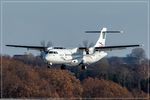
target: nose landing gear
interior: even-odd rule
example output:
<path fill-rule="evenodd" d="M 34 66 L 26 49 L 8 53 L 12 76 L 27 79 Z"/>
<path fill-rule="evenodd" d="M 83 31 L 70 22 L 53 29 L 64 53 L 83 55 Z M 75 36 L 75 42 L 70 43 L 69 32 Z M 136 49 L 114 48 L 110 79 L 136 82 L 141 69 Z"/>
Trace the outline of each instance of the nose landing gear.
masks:
<path fill-rule="evenodd" d="M 47 68 L 51 68 L 52 67 L 52 63 L 48 63 L 47 66 Z"/>

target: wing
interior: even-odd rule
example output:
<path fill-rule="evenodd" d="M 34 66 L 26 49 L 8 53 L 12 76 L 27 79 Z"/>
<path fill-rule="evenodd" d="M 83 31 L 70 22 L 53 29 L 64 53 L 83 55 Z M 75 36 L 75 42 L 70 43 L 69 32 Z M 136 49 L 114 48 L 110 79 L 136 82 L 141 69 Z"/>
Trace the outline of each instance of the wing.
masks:
<path fill-rule="evenodd" d="M 109 46 L 99 47 L 95 47 L 95 50 L 98 51 L 107 51 L 118 50 L 125 49 L 129 47 L 138 47 L 142 45 L 119 45 L 117 46 Z M 79 50 L 87 50 L 89 48 L 83 47 L 79 47 Z"/>
<path fill-rule="evenodd" d="M 14 47 L 25 48 L 29 49 L 33 49 L 43 51 L 47 50 L 46 49 L 46 47 L 40 46 L 29 46 L 17 45 L 7 45 L 5 46 Z"/>
<path fill-rule="evenodd" d="M 99 47 L 95 47 L 95 50 L 106 51 L 118 50 L 125 49 L 131 47 L 138 47 L 142 45 L 119 45 L 117 46 L 109 46 Z"/>

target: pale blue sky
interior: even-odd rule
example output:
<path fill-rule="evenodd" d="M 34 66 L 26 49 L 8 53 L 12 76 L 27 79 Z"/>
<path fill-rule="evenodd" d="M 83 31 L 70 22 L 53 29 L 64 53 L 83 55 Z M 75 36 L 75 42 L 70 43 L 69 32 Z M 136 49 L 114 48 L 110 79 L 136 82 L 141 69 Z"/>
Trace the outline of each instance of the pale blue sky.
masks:
<path fill-rule="evenodd" d="M 35 54 L 39 54 L 39 52 L 33 51 L 27 51 L 26 49 L 14 48 L 5 47 L 5 44 L 9 44 L 32 45 L 40 45 L 40 41 L 44 40 L 49 42 L 49 40 L 53 42 L 54 46 L 72 47 L 76 47 L 82 44 L 82 40 L 87 40 L 94 43 L 98 40 L 99 34 L 85 34 L 84 31 L 89 30 L 99 30 L 103 27 L 107 27 L 109 31 L 110 30 L 121 30 L 125 32 L 122 34 L 114 34 L 107 35 L 106 45 L 111 45 L 140 44 L 144 44 L 144 48 L 147 54 L 148 52 L 148 2 L 103 2 L 97 1 L 99 2 L 2 2 L 2 15 L 3 20 L 2 21 L 2 53 L 11 55 L 16 54 L 21 54 L 25 52 L 31 52 Z M 131 49 L 109 52 L 110 56 L 124 56 L 130 53 L 132 49 Z"/>

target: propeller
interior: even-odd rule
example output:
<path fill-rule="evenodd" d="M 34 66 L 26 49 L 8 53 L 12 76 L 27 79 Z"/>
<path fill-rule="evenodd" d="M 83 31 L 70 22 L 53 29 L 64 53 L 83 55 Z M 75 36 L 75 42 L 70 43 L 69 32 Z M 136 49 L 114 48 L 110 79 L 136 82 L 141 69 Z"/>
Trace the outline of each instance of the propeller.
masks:
<path fill-rule="evenodd" d="M 53 45 L 54 44 L 50 41 L 49 41 L 46 43 L 44 39 L 42 42 L 41 40 L 41 45 L 44 47 L 52 47 Z"/>
<path fill-rule="evenodd" d="M 93 43 L 89 43 L 88 40 L 85 40 L 81 43 L 83 43 L 83 48 L 85 48 L 86 55 L 87 54 L 89 54 L 89 48 L 94 46 L 94 44 Z M 82 48 L 82 46 L 80 44 L 79 46 Z"/>
<path fill-rule="evenodd" d="M 84 40 L 83 42 L 83 46 L 87 48 L 89 48 L 93 46 L 95 45 L 91 42 L 90 44 L 88 41 L 89 40 Z"/>
<path fill-rule="evenodd" d="M 54 44 L 50 41 L 49 40 L 46 44 L 45 40 L 43 40 L 40 42 L 41 46 L 42 46 L 46 48 L 54 46 L 52 45 Z M 45 51 L 41 51 L 40 56 L 43 57 L 44 57 L 45 53 L 46 55 L 47 50 L 47 48 Z"/>
<path fill-rule="evenodd" d="M 50 41 L 47 42 L 47 47 L 52 47 L 53 45 L 54 44 Z"/>
<path fill-rule="evenodd" d="M 40 42 L 41 46 L 45 47 L 46 45 L 45 46 L 45 41 L 44 40 Z"/>

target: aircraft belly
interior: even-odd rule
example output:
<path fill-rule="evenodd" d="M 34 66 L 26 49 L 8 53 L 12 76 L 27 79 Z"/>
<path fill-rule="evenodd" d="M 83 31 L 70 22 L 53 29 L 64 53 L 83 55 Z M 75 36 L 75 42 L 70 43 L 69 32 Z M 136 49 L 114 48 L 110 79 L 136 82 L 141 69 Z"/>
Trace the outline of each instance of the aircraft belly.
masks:
<path fill-rule="evenodd" d="M 68 56 L 68 57 L 52 56 L 49 56 L 48 61 L 49 62 L 51 62 L 53 64 L 63 64 L 71 66 L 75 66 L 79 64 L 81 61 L 82 60 L 76 59 L 71 59 L 73 58 Z"/>
<path fill-rule="evenodd" d="M 55 64 L 59 64 L 66 63 L 68 62 L 66 61 L 60 57 L 58 56 L 47 56 L 47 58 L 46 58 L 48 62 Z"/>
<path fill-rule="evenodd" d="M 53 63 L 58 64 L 62 64 L 65 63 L 63 64 L 69 63 L 72 61 L 70 60 L 66 60 L 59 57 L 57 59 L 53 59 L 52 62 Z"/>
<path fill-rule="evenodd" d="M 98 61 L 107 55 L 107 53 L 103 52 L 96 52 L 96 53 L 89 55 L 84 56 L 83 58 L 83 62 L 89 64 L 93 63 Z"/>

